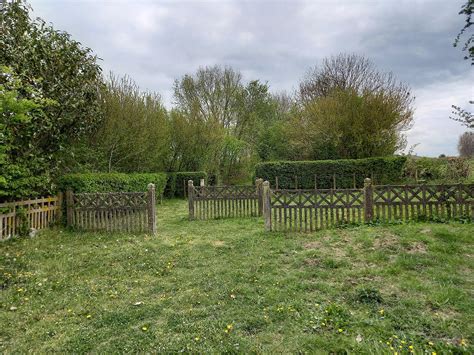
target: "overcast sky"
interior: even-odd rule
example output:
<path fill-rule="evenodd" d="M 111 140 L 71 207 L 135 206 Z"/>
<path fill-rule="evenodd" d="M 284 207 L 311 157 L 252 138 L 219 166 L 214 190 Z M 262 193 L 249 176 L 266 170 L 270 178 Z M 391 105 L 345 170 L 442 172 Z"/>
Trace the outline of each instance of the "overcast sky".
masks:
<path fill-rule="evenodd" d="M 172 105 L 172 82 L 186 73 L 193 73 L 198 67 L 217 64 L 230 65 L 243 73 L 245 80 L 258 79 L 268 82 L 272 91 L 285 90 L 292 93 L 308 68 L 318 64 L 324 57 L 344 52 L 361 54 L 373 60 L 379 69 L 393 72 L 398 78 L 411 86 L 416 97 L 415 123 L 408 133 L 409 145 L 420 144 L 414 149 L 418 155 L 437 156 L 442 153 L 455 156 L 458 137 L 466 128 L 449 119 L 452 103 L 468 108 L 467 102 L 474 98 L 474 71 L 459 49 L 452 46 L 452 41 L 463 25 L 465 19 L 457 13 L 465 0 L 403 1 L 399 0 L 253 1 L 200 1 L 42 0 L 30 0 L 36 15 L 53 24 L 55 28 L 67 31 L 76 39 L 92 49 L 102 60 L 101 64 L 105 72 L 112 71 L 118 74 L 128 74 L 144 89 L 152 90 L 161 94 L 167 107 Z"/>

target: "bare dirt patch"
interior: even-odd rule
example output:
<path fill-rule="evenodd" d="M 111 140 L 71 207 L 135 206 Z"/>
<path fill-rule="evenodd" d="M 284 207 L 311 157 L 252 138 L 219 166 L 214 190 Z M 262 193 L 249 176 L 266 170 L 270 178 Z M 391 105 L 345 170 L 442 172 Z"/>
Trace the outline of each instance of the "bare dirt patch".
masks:
<path fill-rule="evenodd" d="M 214 240 L 216 241 L 212 241 L 212 245 L 216 247 L 221 247 L 225 246 L 225 242 L 220 240 Z"/>
<path fill-rule="evenodd" d="M 382 249 L 393 248 L 399 245 L 399 240 L 400 240 L 399 236 L 389 233 L 378 237 L 374 240 L 374 248 L 378 249 Z"/>
<path fill-rule="evenodd" d="M 423 254 L 427 253 L 427 247 L 425 243 L 421 242 L 416 242 L 414 243 L 408 247 L 407 252 L 410 254 Z"/>
<path fill-rule="evenodd" d="M 303 245 L 304 249 L 320 249 L 322 245 L 323 244 L 319 241 L 314 241 L 306 243 Z"/>

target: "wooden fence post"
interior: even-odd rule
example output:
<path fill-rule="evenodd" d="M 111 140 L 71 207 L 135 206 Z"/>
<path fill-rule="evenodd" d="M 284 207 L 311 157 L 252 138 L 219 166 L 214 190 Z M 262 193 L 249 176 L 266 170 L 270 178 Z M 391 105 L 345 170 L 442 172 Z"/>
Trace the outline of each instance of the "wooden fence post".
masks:
<path fill-rule="evenodd" d="M 366 223 L 372 221 L 373 217 L 373 190 L 372 181 L 369 177 L 364 180 L 364 220 Z"/>
<path fill-rule="evenodd" d="M 58 208 L 56 214 L 56 218 L 54 222 L 56 224 L 61 224 L 63 223 L 62 219 L 63 213 L 63 192 L 59 192 L 57 196 L 58 200 L 57 201 L 57 206 Z"/>
<path fill-rule="evenodd" d="M 73 225 L 74 205 L 73 191 L 71 190 L 67 190 L 66 193 L 66 222 L 67 226 L 71 226 Z"/>
<path fill-rule="evenodd" d="M 203 179 L 200 179 L 200 186 L 203 187 L 205 186 L 205 179 L 201 178 Z"/>
<path fill-rule="evenodd" d="M 155 184 L 151 183 L 149 184 L 148 185 L 147 204 L 148 220 L 148 228 L 149 232 L 153 235 L 156 235 L 157 230 L 156 223 L 156 209 L 155 188 Z"/>
<path fill-rule="evenodd" d="M 263 179 L 259 178 L 257 178 L 255 183 L 256 185 L 256 189 L 258 205 L 258 216 L 262 216 L 263 214 Z"/>
<path fill-rule="evenodd" d="M 266 182 L 263 182 L 263 213 L 264 217 L 265 231 L 270 231 L 272 230 L 271 219 L 271 194 L 270 185 L 268 181 L 264 181 Z"/>
<path fill-rule="evenodd" d="M 194 191 L 193 180 L 189 180 L 188 183 L 188 197 L 189 215 L 189 220 L 193 220 L 195 216 L 194 215 L 194 201 L 193 203 Z"/>

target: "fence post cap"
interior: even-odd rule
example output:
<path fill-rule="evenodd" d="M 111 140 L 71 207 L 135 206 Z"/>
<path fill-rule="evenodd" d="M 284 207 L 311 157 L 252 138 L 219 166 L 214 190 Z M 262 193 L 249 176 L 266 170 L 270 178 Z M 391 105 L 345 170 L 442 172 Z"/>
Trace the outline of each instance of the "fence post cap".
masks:
<path fill-rule="evenodd" d="M 265 186 L 269 186 L 270 185 L 269 181 L 264 181 L 263 184 Z"/>
<path fill-rule="evenodd" d="M 155 189 L 155 184 L 151 183 L 150 182 L 147 186 L 148 189 Z"/>
<path fill-rule="evenodd" d="M 188 180 L 188 186 L 193 186 L 193 180 Z"/>
<path fill-rule="evenodd" d="M 369 178 L 365 178 L 364 181 L 364 185 L 368 186 L 366 185 L 370 185 L 372 184 L 372 180 Z"/>

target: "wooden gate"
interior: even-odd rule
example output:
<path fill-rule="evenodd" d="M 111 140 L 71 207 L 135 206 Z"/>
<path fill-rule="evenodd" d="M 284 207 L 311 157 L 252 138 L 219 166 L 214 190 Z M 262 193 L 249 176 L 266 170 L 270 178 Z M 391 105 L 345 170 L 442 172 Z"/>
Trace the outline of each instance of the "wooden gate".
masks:
<path fill-rule="evenodd" d="M 74 193 L 68 190 L 66 194 L 67 212 L 67 225 L 82 230 L 102 231 L 148 232 L 152 234 L 156 234 L 156 213 L 155 188 L 154 184 L 149 184 L 147 192 L 122 192 L 100 193 Z"/>

